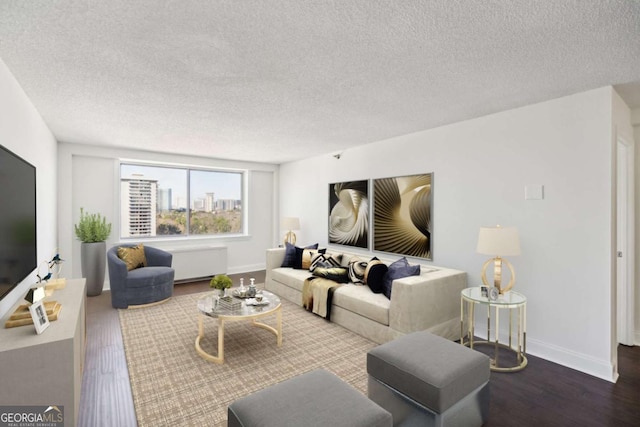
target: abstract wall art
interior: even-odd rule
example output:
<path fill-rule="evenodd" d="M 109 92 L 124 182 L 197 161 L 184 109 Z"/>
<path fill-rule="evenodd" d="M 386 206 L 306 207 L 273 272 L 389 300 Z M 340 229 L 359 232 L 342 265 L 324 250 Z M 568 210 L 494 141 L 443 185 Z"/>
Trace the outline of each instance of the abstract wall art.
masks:
<path fill-rule="evenodd" d="M 431 239 L 432 231 L 431 222 L 433 205 L 432 196 L 433 173 L 378 179 L 373 180 L 374 211 L 373 216 L 373 250 L 429 259 L 432 260 L 432 243 Z"/>
<path fill-rule="evenodd" d="M 370 209 L 369 188 L 369 184 L 368 180 L 362 180 L 329 184 L 329 243 L 365 248 L 369 248 L 369 215 Z"/>

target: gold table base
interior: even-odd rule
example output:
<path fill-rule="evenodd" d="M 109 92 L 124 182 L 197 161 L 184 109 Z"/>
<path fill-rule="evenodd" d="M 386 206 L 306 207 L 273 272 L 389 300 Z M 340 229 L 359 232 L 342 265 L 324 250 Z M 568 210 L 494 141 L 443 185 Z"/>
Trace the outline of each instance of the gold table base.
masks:
<path fill-rule="evenodd" d="M 513 292 L 513 296 L 501 296 L 498 301 L 491 301 L 487 298 L 482 296 L 479 288 L 467 288 L 461 292 L 460 323 L 460 343 L 473 349 L 475 345 L 489 346 L 493 347 L 493 357 L 489 354 L 491 371 L 500 372 L 517 372 L 525 368 L 528 363 L 526 355 L 526 299 L 523 295 Z M 487 310 L 487 340 L 475 340 L 475 305 L 484 305 Z M 499 311 L 505 308 L 508 312 L 508 344 L 501 343 L 499 339 L 500 332 L 499 323 L 500 318 Z M 512 352 L 515 356 L 516 364 L 512 366 L 505 366 L 501 365 L 500 350 Z M 494 311 L 494 327 L 493 340 L 491 335 L 492 321 L 492 307 Z M 516 325 L 513 324 L 513 311 L 516 311 Z M 465 319 L 467 324 L 465 329 Z"/>
<path fill-rule="evenodd" d="M 521 352 L 518 356 L 518 351 L 512 348 L 505 344 L 499 343 L 498 342 L 497 347 L 510 351 L 516 354 L 516 358 L 519 363 L 517 365 L 509 367 L 505 367 L 497 366 L 498 350 L 495 350 L 494 356 L 492 359 L 490 356 L 490 367 L 491 371 L 500 372 L 517 372 L 523 369 L 527 366 L 528 362 L 525 354 Z M 496 346 L 495 342 L 483 340 L 473 340 L 473 346 L 480 345 Z M 468 341 L 462 344 L 469 347 L 469 343 Z"/>
<path fill-rule="evenodd" d="M 217 316 L 218 326 L 218 341 L 217 356 L 210 354 L 203 350 L 200 344 L 201 340 L 204 336 L 204 321 L 205 317 L 210 317 L 200 313 L 199 316 L 199 332 L 195 342 L 195 348 L 198 354 L 206 360 L 218 364 L 224 364 L 224 323 L 230 321 L 236 321 L 251 320 L 252 325 L 272 332 L 276 337 L 277 346 L 280 347 L 282 344 L 282 319 L 281 304 L 274 309 L 268 310 L 267 312 L 242 316 L 224 315 Z M 264 317 L 272 314 L 276 314 L 276 328 L 257 321 L 258 318 Z"/>

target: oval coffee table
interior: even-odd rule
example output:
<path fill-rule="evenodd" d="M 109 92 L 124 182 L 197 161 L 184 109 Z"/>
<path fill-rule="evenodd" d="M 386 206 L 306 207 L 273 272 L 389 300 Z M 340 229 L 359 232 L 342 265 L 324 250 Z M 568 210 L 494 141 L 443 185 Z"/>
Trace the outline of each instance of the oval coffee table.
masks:
<path fill-rule="evenodd" d="M 242 302 L 241 306 L 236 309 L 229 309 L 223 308 L 216 304 L 216 300 L 210 294 L 199 299 L 197 303 L 199 314 L 199 332 L 195 342 L 195 348 L 198 354 L 206 360 L 220 364 L 224 363 L 224 326 L 225 322 L 234 321 L 251 320 L 252 325 L 268 330 L 276 335 L 277 345 L 280 347 L 282 343 L 282 323 L 281 302 L 279 296 L 267 291 L 262 291 L 263 297 L 269 303 L 259 306 L 247 305 L 245 300 L 234 298 L 234 299 Z M 212 355 L 203 350 L 200 344 L 201 340 L 204 336 L 204 321 L 205 317 L 218 318 L 218 343 L 217 356 Z M 276 314 L 276 328 L 257 321 L 257 319 L 273 314 Z"/>

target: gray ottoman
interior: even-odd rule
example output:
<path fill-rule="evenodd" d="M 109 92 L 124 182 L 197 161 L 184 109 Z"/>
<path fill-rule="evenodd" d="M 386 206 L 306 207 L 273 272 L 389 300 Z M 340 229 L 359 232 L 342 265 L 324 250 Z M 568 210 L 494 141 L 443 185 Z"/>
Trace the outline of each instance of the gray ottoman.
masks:
<path fill-rule="evenodd" d="M 367 355 L 368 395 L 375 402 L 393 414 L 394 426 L 459 426 L 464 427 L 481 426 L 487 418 L 489 407 L 489 384 L 490 368 L 489 359 L 486 355 L 427 332 L 415 332 L 372 349 Z"/>
<path fill-rule="evenodd" d="M 361 393 L 329 372 L 322 369 L 318 369 L 282 382 L 235 401 L 228 408 L 228 427 L 302 427 L 389 427 L 393 425 L 391 414 L 370 400 Z"/>

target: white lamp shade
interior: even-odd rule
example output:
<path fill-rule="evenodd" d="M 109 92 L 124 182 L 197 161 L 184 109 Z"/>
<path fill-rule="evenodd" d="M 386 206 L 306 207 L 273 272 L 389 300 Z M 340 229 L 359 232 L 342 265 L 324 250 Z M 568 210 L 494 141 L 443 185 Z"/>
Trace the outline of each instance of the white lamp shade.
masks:
<path fill-rule="evenodd" d="M 477 248 L 477 252 L 482 254 L 494 256 L 511 256 L 520 255 L 520 246 L 518 232 L 515 227 L 503 227 L 497 226 L 495 227 L 481 227 L 479 233 Z"/>
<path fill-rule="evenodd" d="M 284 217 L 281 221 L 281 228 L 284 230 L 299 230 L 300 228 L 300 222 L 298 217 Z"/>

